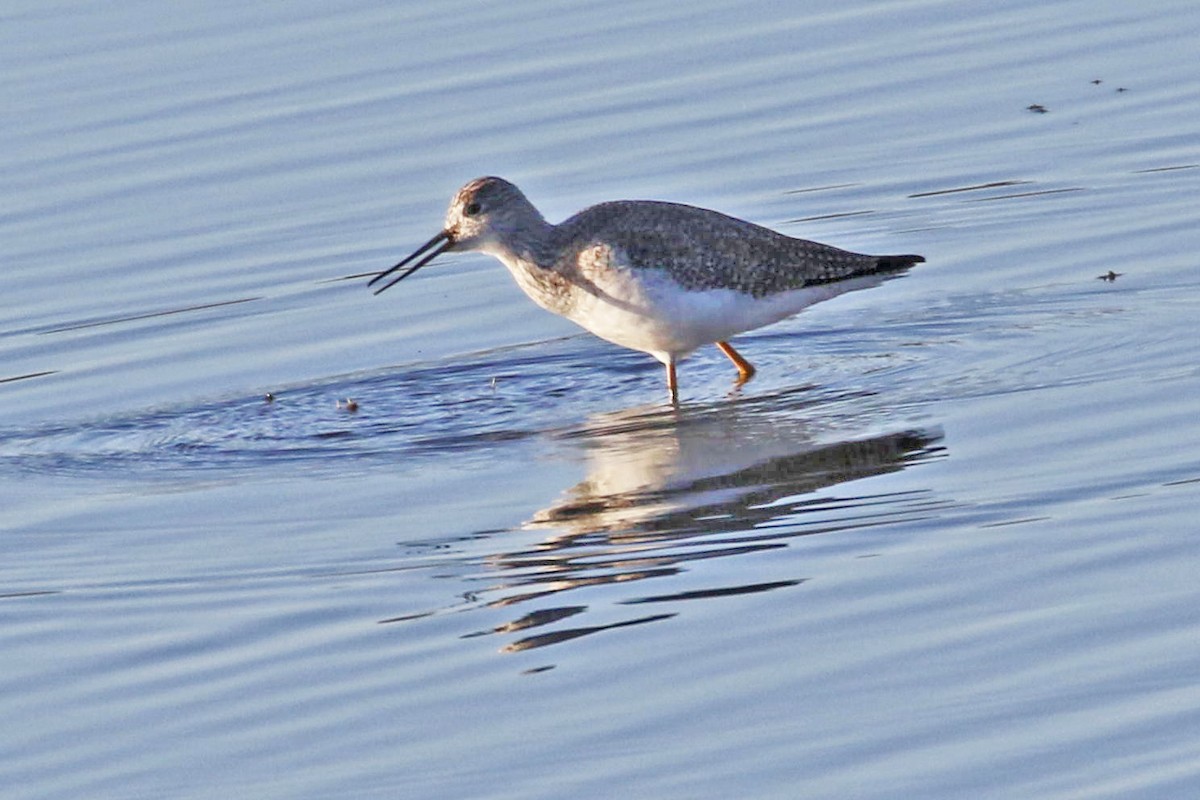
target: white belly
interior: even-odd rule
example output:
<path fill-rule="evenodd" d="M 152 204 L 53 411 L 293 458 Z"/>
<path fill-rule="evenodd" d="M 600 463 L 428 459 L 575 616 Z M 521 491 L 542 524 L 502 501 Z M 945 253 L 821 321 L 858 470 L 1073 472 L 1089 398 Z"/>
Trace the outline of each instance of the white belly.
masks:
<path fill-rule="evenodd" d="M 510 266 L 510 270 L 523 290 L 539 305 L 562 315 L 599 337 L 624 347 L 649 353 L 664 363 L 674 362 L 704 345 L 729 339 L 738 334 L 765 326 L 794 315 L 806 307 L 851 290 L 878 285 L 884 278 L 875 276 L 788 291 L 759 298 L 728 289 L 687 291 L 659 270 L 611 271 L 597 279 L 591 290 L 577 286 L 572 289 L 572 301 L 564 312 L 555 308 L 520 271 Z"/>

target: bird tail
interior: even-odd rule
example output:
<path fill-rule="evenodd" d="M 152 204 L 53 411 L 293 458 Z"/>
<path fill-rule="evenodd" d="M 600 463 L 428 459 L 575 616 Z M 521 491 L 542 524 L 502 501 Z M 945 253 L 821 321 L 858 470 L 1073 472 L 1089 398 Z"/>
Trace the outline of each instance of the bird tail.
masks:
<path fill-rule="evenodd" d="M 875 270 L 880 273 L 897 273 L 902 272 L 916 264 L 926 262 L 923 256 L 911 254 L 904 255 L 889 255 L 876 257 Z"/>

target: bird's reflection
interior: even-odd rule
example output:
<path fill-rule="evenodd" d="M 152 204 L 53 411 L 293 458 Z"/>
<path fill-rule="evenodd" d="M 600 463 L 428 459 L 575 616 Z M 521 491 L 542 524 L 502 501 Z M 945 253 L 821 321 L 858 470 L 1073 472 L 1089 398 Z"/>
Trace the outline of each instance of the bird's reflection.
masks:
<path fill-rule="evenodd" d="M 740 413 L 736 405 L 686 411 L 629 411 L 600 415 L 566 436 L 579 440 L 587 455 L 587 478 L 568 490 L 558 502 L 537 512 L 527 525 L 553 528 L 559 532 L 550 543 L 603 532 L 620 541 L 669 537 L 749 527 L 780 515 L 770 504 L 789 496 L 809 494 L 831 485 L 901 469 L 941 436 L 930 431 L 908 430 L 854 440 L 822 442 L 809 422 L 755 413 Z"/>
<path fill-rule="evenodd" d="M 592 623 L 583 604 L 556 604 L 552 599 L 587 588 L 676 577 L 692 562 L 786 547 L 789 540 L 802 535 L 857 529 L 920 517 L 937 504 L 924 492 L 831 497 L 825 490 L 838 484 L 898 470 L 938 452 L 936 430 L 907 430 L 842 440 L 804 420 L 806 414 L 779 414 L 751 404 L 734 402 L 711 407 L 641 408 L 597 415 L 579 427 L 559 434 L 561 445 L 583 453 L 587 475 L 551 505 L 534 513 L 524 527 L 546 534 L 534 547 L 498 552 L 486 559 L 485 589 L 474 589 L 470 596 L 489 608 L 537 605 L 519 617 L 469 635 L 522 635 L 502 648 L 506 652 L 527 650 L 603 631 L 674 617 L 679 601 L 774 590 L 797 584 L 799 579 L 699 588 L 666 585 L 654 593 L 629 592 L 616 605 L 673 604 L 673 611 Z"/>

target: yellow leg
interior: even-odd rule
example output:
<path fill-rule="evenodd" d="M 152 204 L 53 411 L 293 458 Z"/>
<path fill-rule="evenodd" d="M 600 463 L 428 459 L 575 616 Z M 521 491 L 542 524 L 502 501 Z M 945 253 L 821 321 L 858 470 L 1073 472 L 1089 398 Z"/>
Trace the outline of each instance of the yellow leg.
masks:
<path fill-rule="evenodd" d="M 739 373 L 738 385 L 744 384 L 754 375 L 756 371 L 755 367 L 746 360 L 727 342 L 722 341 L 718 341 L 714 344 L 733 362 Z"/>
<path fill-rule="evenodd" d="M 678 403 L 678 396 L 675 364 L 673 361 L 666 364 L 667 378 L 667 384 L 670 397 L 670 402 L 676 406 Z"/>

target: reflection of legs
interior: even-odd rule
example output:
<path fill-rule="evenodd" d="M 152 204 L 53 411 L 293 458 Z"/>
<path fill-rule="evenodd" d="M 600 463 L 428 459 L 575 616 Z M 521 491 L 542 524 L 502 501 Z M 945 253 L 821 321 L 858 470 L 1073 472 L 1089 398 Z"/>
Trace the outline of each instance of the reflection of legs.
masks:
<path fill-rule="evenodd" d="M 672 360 L 666 364 L 667 376 L 667 382 L 671 404 L 678 404 L 678 398 L 676 374 L 676 367 L 674 361 Z"/>
<path fill-rule="evenodd" d="M 718 341 L 714 344 L 733 362 L 739 373 L 738 386 L 748 381 L 756 372 L 755 367 L 747 361 L 727 342 L 722 341 Z"/>

